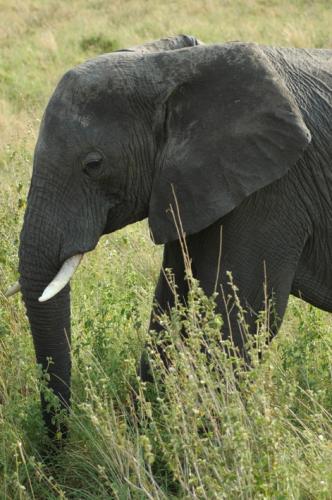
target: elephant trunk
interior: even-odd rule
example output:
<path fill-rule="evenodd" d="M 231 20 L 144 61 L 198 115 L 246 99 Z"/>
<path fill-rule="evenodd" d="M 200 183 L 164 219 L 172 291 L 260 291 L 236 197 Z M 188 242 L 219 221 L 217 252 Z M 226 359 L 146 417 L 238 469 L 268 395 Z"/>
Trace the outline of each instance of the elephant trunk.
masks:
<path fill-rule="evenodd" d="M 48 302 L 42 303 L 37 302 L 46 281 L 41 281 L 28 284 L 22 284 L 22 291 L 33 338 L 37 362 L 49 376 L 48 387 L 53 390 L 54 394 L 58 397 L 61 407 L 68 409 L 70 402 L 70 383 L 71 369 L 70 346 L 70 301 L 69 286 Z M 53 420 L 54 410 L 48 411 L 48 404 L 42 392 L 41 398 L 43 417 L 49 432 L 53 435 L 58 430 Z"/>
<path fill-rule="evenodd" d="M 59 267 L 59 254 L 60 242 L 59 234 L 50 234 L 53 230 L 49 228 L 45 217 L 39 216 L 42 212 L 34 210 L 28 207 L 21 236 L 19 269 L 20 273 L 20 283 L 33 338 L 37 362 L 47 374 L 47 384 L 57 397 L 61 408 L 68 410 L 70 403 L 70 385 L 71 367 L 70 344 L 71 335 L 70 328 L 70 289 L 68 285 L 60 292 L 48 301 L 42 303 L 38 300 L 47 286 L 54 277 Z M 48 399 L 43 390 L 41 394 L 42 413 L 50 436 L 54 436 L 57 431 L 65 432 L 65 427 L 59 428 L 54 419 L 54 406 L 49 404 Z"/>

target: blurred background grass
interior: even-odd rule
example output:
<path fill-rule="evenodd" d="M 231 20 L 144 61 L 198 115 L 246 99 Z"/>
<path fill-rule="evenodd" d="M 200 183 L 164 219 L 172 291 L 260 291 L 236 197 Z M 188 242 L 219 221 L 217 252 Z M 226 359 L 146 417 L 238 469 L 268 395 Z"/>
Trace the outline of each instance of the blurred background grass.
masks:
<path fill-rule="evenodd" d="M 238 399 L 222 399 L 218 391 L 207 392 L 216 403 L 214 410 L 232 424 L 224 429 L 216 423 L 208 436 L 194 428 L 189 417 L 187 428 L 179 424 L 188 418 L 188 409 L 198 397 L 186 383 L 180 389 L 170 383 L 167 404 L 160 413 L 149 417 L 150 407 L 142 395 L 142 423 L 130 420 L 128 379 L 135 376 L 135 366 L 146 332 L 154 287 L 160 264 L 161 250 L 150 242 L 147 225 L 143 222 L 103 238 L 94 253 L 87 255 L 73 282 L 74 414 L 71 421 L 72 437 L 62 455 L 51 466 L 42 461 L 38 444 L 44 440 L 39 412 L 38 389 L 32 344 L 20 297 L 8 301 L 0 294 L 0 498 L 253 498 L 332 498 L 331 381 L 331 316 L 291 298 L 284 325 L 265 362 L 252 373 L 251 394 L 257 410 L 244 419 L 243 402 L 235 386 L 232 390 Z M 43 110 L 57 81 L 68 68 L 98 54 L 178 33 L 192 34 L 207 43 L 241 40 L 271 45 L 332 48 L 332 10 L 330 1 L 287 0 L 187 0 L 162 2 L 158 0 L 74 0 L 70 2 L 50 0 L 0 0 L 0 291 L 17 278 L 17 247 L 32 166 L 33 151 Z M 193 454 L 183 455 L 183 449 L 189 444 Z M 238 449 L 237 463 L 229 458 Z"/>

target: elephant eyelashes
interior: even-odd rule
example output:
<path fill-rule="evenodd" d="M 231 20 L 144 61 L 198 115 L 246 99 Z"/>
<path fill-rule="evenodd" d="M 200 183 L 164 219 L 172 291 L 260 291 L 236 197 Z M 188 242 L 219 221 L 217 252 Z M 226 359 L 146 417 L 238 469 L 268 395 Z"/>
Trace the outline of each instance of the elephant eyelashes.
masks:
<path fill-rule="evenodd" d="M 98 152 L 91 152 L 84 158 L 83 163 L 83 169 L 86 174 L 90 177 L 94 178 L 99 176 L 102 170 L 103 160 L 103 156 Z"/>

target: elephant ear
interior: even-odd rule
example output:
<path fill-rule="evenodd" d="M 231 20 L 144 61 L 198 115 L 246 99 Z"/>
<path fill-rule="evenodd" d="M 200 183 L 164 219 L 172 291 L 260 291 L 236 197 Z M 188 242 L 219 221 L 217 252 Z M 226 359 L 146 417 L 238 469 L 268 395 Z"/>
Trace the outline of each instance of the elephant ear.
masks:
<path fill-rule="evenodd" d="M 194 46 L 202 44 L 198 39 L 190 35 L 176 35 L 178 36 L 169 37 L 157 40 L 140 45 L 132 47 L 125 49 L 118 50 L 117 52 L 133 52 L 143 54 L 164 51 L 176 50 L 181 48 Z"/>
<path fill-rule="evenodd" d="M 178 235 L 172 212 L 179 213 L 184 233 L 189 234 L 198 232 L 231 211 L 252 193 L 280 178 L 295 164 L 310 141 L 311 137 L 294 99 L 260 47 L 253 44 L 231 43 L 217 46 L 200 46 L 159 55 L 156 63 L 168 89 L 168 96 L 164 101 L 165 119 L 162 150 L 158 156 L 149 209 L 149 222 L 153 240 L 157 243 L 164 243 L 177 239 Z"/>

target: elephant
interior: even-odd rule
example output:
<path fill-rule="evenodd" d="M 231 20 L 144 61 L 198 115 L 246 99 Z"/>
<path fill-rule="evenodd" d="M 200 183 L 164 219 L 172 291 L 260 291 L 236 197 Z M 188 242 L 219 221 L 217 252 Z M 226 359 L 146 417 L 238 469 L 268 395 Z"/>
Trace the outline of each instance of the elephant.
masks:
<path fill-rule="evenodd" d="M 189 290 L 182 244 L 184 238 L 191 262 L 192 273 L 208 296 L 223 288 L 226 297 L 230 291 L 229 276 L 230 271 L 245 309 L 249 331 L 254 332 L 258 313 L 262 310 L 266 294 L 274 300 L 271 336 L 279 330 L 290 293 L 326 311 L 332 310 L 332 50 L 269 47 L 252 43 L 234 42 L 206 45 L 190 35 L 179 35 L 129 49 L 98 56 L 67 71 L 58 84 L 44 112 L 34 155 L 33 171 L 19 247 L 19 284 L 10 293 L 21 289 L 32 333 L 37 361 L 49 374 L 49 385 L 65 410 L 70 408 L 70 279 L 83 254 L 94 249 L 100 237 L 147 217 L 153 241 L 164 246 L 162 267 L 156 289 L 150 327 L 157 334 L 162 330 L 154 313 L 156 306 L 167 312 L 174 303 L 174 295 L 162 269 L 172 269 L 180 298 L 185 302 Z M 238 352 L 245 357 L 246 351 L 234 308 L 228 310 L 220 292 L 216 299 L 216 311 L 229 317 L 222 327 L 222 338 L 231 337 Z M 42 413 L 50 435 L 56 431 L 50 412 L 42 395 Z M 143 360 L 140 374 L 145 381 L 149 376 L 148 364 Z"/>

